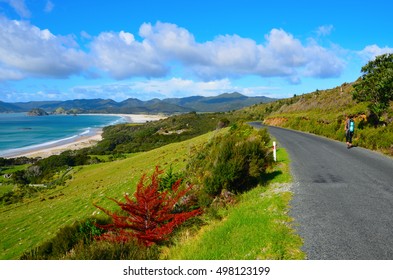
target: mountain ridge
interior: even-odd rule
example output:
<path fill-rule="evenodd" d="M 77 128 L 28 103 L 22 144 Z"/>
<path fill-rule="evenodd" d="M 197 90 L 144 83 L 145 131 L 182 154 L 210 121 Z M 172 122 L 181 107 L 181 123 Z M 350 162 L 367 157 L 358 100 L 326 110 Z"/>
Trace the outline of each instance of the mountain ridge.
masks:
<path fill-rule="evenodd" d="M 131 98 L 118 102 L 111 99 L 78 99 L 62 101 L 36 101 L 8 103 L 0 101 L 0 113 L 25 112 L 38 108 L 50 112 L 55 112 L 59 107 L 67 111 L 72 110 L 72 113 L 148 113 L 152 114 L 159 113 L 184 113 L 193 111 L 202 112 L 221 112 L 235 110 L 248 106 L 260 103 L 268 103 L 276 100 L 276 99 L 263 96 L 249 97 L 236 92 L 232 93 L 224 93 L 213 97 L 194 96 L 179 98 L 153 99 L 145 101 L 140 100 L 136 98 Z"/>

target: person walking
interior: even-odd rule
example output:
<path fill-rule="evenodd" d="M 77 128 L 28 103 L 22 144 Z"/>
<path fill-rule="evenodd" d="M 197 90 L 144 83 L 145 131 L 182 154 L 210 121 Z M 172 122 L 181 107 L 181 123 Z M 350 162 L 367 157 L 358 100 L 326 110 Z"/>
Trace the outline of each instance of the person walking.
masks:
<path fill-rule="evenodd" d="M 352 146 L 352 139 L 354 134 L 355 124 L 353 119 L 351 115 L 347 116 L 346 115 L 345 128 L 345 132 L 347 148 L 350 149 Z"/>

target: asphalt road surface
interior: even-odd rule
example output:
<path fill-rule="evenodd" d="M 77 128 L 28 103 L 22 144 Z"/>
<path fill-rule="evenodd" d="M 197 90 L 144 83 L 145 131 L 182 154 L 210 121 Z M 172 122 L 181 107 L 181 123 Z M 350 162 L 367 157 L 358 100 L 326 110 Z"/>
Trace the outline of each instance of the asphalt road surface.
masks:
<path fill-rule="evenodd" d="M 290 215 L 295 219 L 296 229 L 304 241 L 303 249 L 306 253 L 308 259 L 337 260 L 377 260 L 386 259 L 393 260 L 393 159 L 365 149 L 357 147 L 347 149 L 346 144 L 309 134 L 273 127 L 268 127 L 270 134 L 277 139 L 278 148 L 283 147 L 287 150 L 291 158 L 291 169 L 294 180 L 292 189 L 294 196 L 291 205 Z M 257 123 L 250 123 L 257 128 L 261 126 Z"/>

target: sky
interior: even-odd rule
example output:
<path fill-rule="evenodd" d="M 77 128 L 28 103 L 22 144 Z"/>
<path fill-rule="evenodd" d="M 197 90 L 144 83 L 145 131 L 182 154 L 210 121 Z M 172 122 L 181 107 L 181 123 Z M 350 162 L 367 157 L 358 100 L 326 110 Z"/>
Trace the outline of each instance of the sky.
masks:
<path fill-rule="evenodd" d="M 120 101 L 130 98 L 143 100 L 193 96 L 212 96 L 227 92 L 239 92 L 248 96 L 264 96 L 280 98 L 336 87 L 344 83 L 354 82 L 361 74 L 361 67 L 378 55 L 393 52 L 393 21 L 391 17 L 393 2 L 387 0 L 357 1 L 335 0 L 326 1 L 292 0 L 267 1 L 263 0 L 192 0 L 121 0 L 97 0 L 93 1 L 73 0 L 0 0 L 0 102 L 16 102 L 102 98 Z"/>

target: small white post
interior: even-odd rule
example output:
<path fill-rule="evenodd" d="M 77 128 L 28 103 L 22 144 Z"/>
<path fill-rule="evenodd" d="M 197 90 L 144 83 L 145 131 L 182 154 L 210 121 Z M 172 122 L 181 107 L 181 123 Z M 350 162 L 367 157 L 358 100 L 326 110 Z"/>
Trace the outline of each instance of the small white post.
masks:
<path fill-rule="evenodd" d="M 276 143 L 274 140 L 273 145 L 273 156 L 275 163 L 277 159 L 276 156 Z"/>

